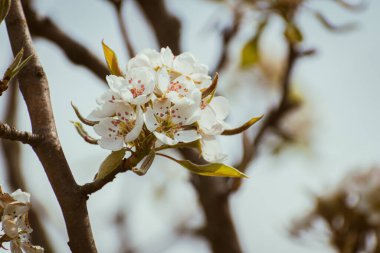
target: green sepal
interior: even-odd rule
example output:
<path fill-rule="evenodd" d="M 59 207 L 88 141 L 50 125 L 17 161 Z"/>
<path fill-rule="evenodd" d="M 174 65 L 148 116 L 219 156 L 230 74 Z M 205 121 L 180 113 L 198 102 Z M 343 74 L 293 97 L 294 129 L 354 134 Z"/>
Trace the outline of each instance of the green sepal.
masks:
<path fill-rule="evenodd" d="M 145 175 L 153 163 L 154 159 L 155 159 L 155 155 L 156 155 L 154 150 L 152 150 L 145 158 L 145 159 L 141 165 L 139 169 L 135 167 L 131 170 L 135 173 L 140 176 L 141 176 Z"/>
<path fill-rule="evenodd" d="M 89 120 L 82 116 L 78 108 L 71 102 L 71 105 L 75 113 L 80 121 L 84 124 L 89 126 L 93 126 L 99 123 L 99 121 L 93 121 Z"/>
<path fill-rule="evenodd" d="M 249 40 L 246 43 L 242 49 L 241 54 L 240 66 L 244 68 L 253 66 L 254 65 L 258 63 L 260 59 L 259 44 L 260 39 L 263 32 L 268 22 L 268 18 L 266 16 L 259 24 L 256 31 L 255 35 Z"/>
<path fill-rule="evenodd" d="M 111 74 L 114 75 L 119 76 L 123 76 L 123 74 L 119 67 L 118 60 L 116 55 L 115 52 L 102 41 L 102 45 L 105 58 L 108 68 Z"/>
<path fill-rule="evenodd" d="M 96 175 L 94 180 L 99 180 L 107 176 L 108 175 L 117 168 L 121 164 L 127 150 L 124 147 L 123 149 L 116 151 L 114 151 L 108 156 L 106 158 L 102 163 L 97 174 Z"/>
<path fill-rule="evenodd" d="M 214 94 L 218 83 L 218 77 L 219 77 L 218 73 L 215 73 L 215 75 L 212 82 L 210 86 L 202 91 L 202 99 Z"/>
<path fill-rule="evenodd" d="M 261 115 L 263 116 L 255 117 L 251 118 L 251 119 L 239 127 L 232 129 L 227 129 L 225 130 L 220 134 L 225 135 L 235 135 L 241 133 L 246 130 L 261 119 L 265 115 Z"/>
<path fill-rule="evenodd" d="M 86 142 L 91 144 L 96 145 L 98 144 L 98 140 L 90 136 L 83 127 L 81 123 L 79 122 L 71 121 L 71 122 L 74 126 L 76 129 L 78 133 Z"/>

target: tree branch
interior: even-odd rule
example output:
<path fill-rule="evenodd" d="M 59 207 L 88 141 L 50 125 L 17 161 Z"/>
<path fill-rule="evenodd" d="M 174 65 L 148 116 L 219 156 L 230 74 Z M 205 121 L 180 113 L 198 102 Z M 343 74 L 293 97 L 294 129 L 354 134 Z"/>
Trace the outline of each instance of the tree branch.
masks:
<path fill-rule="evenodd" d="M 12 127 L 5 123 L 0 123 L 0 138 L 19 141 L 25 144 L 35 145 L 36 144 L 40 143 L 43 139 L 41 135 L 35 134 L 29 132 L 23 131 L 18 130 L 13 127 Z"/>
<path fill-rule="evenodd" d="M 83 194 L 89 195 L 101 189 L 107 184 L 111 182 L 115 179 L 117 174 L 131 170 L 131 167 L 127 165 L 125 158 L 120 166 L 119 166 L 105 177 L 83 185 L 81 186 L 80 187 Z"/>
<path fill-rule="evenodd" d="M 149 21 L 153 29 L 157 39 L 160 46 L 163 47 L 169 46 L 174 54 L 180 54 L 180 36 L 181 26 L 180 21 L 167 10 L 166 5 L 164 0 L 136 0 L 146 17 Z"/>
<path fill-rule="evenodd" d="M 30 31 L 33 36 L 45 38 L 55 44 L 60 48 L 61 48 L 68 58 L 74 63 L 82 66 L 88 69 L 104 82 L 105 76 L 109 74 L 109 72 L 107 68 L 101 60 L 83 45 L 75 40 L 69 36 L 56 25 L 52 20 L 47 17 L 43 17 L 39 16 L 32 6 L 32 0 L 22 0 L 22 3 L 27 21 Z"/>
<path fill-rule="evenodd" d="M 65 221 L 69 239 L 68 243 L 73 253 L 97 253 L 93 238 L 86 205 L 86 196 L 79 191 L 79 187 L 75 181 L 65 157 L 58 138 L 50 98 L 48 81 L 34 49 L 21 4 L 20 0 L 13 0 L 9 13 L 6 19 L 7 30 L 13 53 L 15 55 L 23 48 L 26 55 L 33 55 L 32 59 L 20 72 L 17 77 L 20 85 L 20 89 L 25 100 L 31 121 L 33 132 L 44 137 L 44 141 L 39 145 L 33 146 L 34 150 L 41 162 L 60 205 Z"/>
<path fill-rule="evenodd" d="M 130 58 L 134 57 L 135 53 L 131 43 L 128 35 L 126 26 L 123 18 L 122 9 L 123 5 L 125 1 L 123 0 L 107 0 L 114 6 L 117 18 L 117 19 L 125 46 L 128 52 Z"/>
<path fill-rule="evenodd" d="M 21 189 L 28 192 L 24 179 L 24 175 L 22 174 L 21 163 L 21 152 L 20 143 L 18 142 L 2 139 L 0 142 L 1 144 L 5 162 L 9 184 L 13 190 Z M 34 229 L 33 234 L 33 240 L 34 244 L 42 246 L 46 252 L 53 253 L 54 251 L 48 238 L 45 230 L 43 226 L 40 218 L 41 216 L 37 213 L 35 204 L 29 211 L 29 218 L 31 225 Z M 7 103 L 6 110 L 5 121 L 14 125 L 16 122 L 16 116 L 18 100 L 18 86 L 15 82 L 11 84 L 7 94 L 9 95 Z"/>

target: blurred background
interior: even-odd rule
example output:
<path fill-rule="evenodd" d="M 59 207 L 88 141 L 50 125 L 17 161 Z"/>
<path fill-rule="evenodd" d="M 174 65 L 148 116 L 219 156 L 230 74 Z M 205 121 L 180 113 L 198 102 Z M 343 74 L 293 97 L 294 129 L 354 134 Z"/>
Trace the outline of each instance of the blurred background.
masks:
<path fill-rule="evenodd" d="M 362 252 L 380 252 L 377 245 L 380 228 L 377 216 L 379 205 L 373 193 L 380 188 L 380 178 L 377 167 L 380 163 L 380 120 L 378 116 L 380 85 L 380 51 L 376 49 L 380 42 L 380 1 L 361 1 L 265 0 L 238 1 L 174 0 L 160 1 L 125 0 L 119 7 L 118 1 L 98 0 L 36 0 L 23 2 L 29 14 L 37 13 L 40 19 L 47 17 L 65 33 L 103 62 L 101 40 L 105 41 L 118 55 L 121 65 L 125 66 L 129 56 L 117 16 L 119 11 L 131 46 L 136 53 L 147 47 L 157 49 L 172 41 L 178 31 L 178 47 L 172 51 L 191 51 L 199 61 L 210 66 L 210 73 L 219 72 L 219 92 L 231 101 L 231 114 L 227 122 L 236 127 L 251 117 L 265 114 L 264 119 L 246 132 L 242 146 L 242 136 L 222 137 L 222 147 L 229 156 L 228 164 L 241 166 L 250 177 L 234 188 L 227 201 L 240 246 L 241 252 L 291 253 Z M 213 252 L 209 238 L 204 231 L 207 221 L 192 177 L 184 170 L 168 160 L 158 158 L 147 174 L 141 177 L 129 172 L 117 176 L 116 180 L 92 196 L 88 204 L 93 231 L 99 252 L 180 253 Z M 56 122 L 64 151 L 77 181 L 82 184 L 91 181 L 108 152 L 85 142 L 78 136 L 70 121 L 77 120 L 69 102 L 76 104 L 86 116 L 95 105 L 95 99 L 106 89 L 105 82 L 87 67 L 74 64 L 63 50 L 67 44 L 60 45 L 43 32 L 45 28 L 34 29 L 35 47 L 48 77 Z M 54 251 L 60 253 L 69 252 L 64 222 L 58 204 L 41 165 L 30 147 L 23 144 L 19 158 L 21 173 L 25 181 L 24 190 L 31 192 L 33 208 L 39 215 Z M 5 122 L 11 111 L 16 117 L 18 129 L 30 130 L 29 117 L 20 95 L 17 104 L 9 106 L 10 91 L 0 98 L 0 119 Z M 0 73 L 4 73 L 12 58 L 6 27 L 3 23 L 0 27 Z M 12 191 L 15 185 L 11 183 L 3 144 L 0 156 L 0 183 L 4 190 Z M 167 12 L 155 7 L 159 3 Z M 284 85 L 289 88 L 284 96 Z M 222 223 L 218 229 L 226 229 Z M 275 123 L 267 120 L 274 117 Z"/>

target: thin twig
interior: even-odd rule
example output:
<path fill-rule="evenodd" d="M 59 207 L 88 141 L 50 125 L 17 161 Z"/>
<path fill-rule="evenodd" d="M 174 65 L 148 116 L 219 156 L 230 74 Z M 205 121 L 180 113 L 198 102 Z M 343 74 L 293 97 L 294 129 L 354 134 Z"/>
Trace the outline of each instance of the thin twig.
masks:
<path fill-rule="evenodd" d="M 129 165 L 127 159 L 124 159 L 121 165 L 119 166 L 106 176 L 100 179 L 98 179 L 92 182 L 84 184 L 85 185 L 80 186 L 80 190 L 83 194 L 88 195 L 89 195 L 98 191 L 104 187 L 107 184 L 111 182 L 115 179 L 117 174 L 128 171 L 128 170 L 132 170 L 132 166 Z"/>
<path fill-rule="evenodd" d="M 128 52 L 130 58 L 134 57 L 135 53 L 128 35 L 127 30 L 123 16 L 122 10 L 123 8 L 124 0 L 107 0 L 114 6 L 117 18 L 117 19 L 125 46 Z"/>
<path fill-rule="evenodd" d="M 18 130 L 13 127 L 12 127 L 5 123 L 0 123 L 0 138 L 11 140 L 19 141 L 25 144 L 33 145 L 37 144 L 43 140 L 43 136 L 29 132 L 23 131 Z"/>

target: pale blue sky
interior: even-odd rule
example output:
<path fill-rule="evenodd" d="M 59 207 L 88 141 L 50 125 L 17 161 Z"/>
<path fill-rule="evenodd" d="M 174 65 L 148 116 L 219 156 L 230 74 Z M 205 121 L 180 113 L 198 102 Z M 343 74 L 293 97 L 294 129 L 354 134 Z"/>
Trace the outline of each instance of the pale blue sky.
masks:
<path fill-rule="evenodd" d="M 231 199 L 233 214 L 245 252 L 276 253 L 281 252 L 304 253 L 320 253 L 331 252 L 321 244 L 301 244 L 288 238 L 286 230 L 291 220 L 312 207 L 310 192 L 322 193 L 336 185 L 337 181 L 349 170 L 380 164 L 380 122 L 378 109 L 380 105 L 380 52 L 377 48 L 380 43 L 380 1 L 372 1 L 368 9 L 360 13 L 348 15 L 330 5 L 319 3 L 318 8 L 339 22 L 355 20 L 359 25 L 358 30 L 344 34 L 332 34 L 326 31 L 308 15 L 301 16 L 302 28 L 305 32 L 306 45 L 317 49 L 318 53 L 315 57 L 303 60 L 296 67 L 294 78 L 297 88 L 309 102 L 309 116 L 312 120 L 310 148 L 306 150 L 299 147 L 290 147 L 276 157 L 264 150 L 248 171 L 250 179 L 245 182 L 242 189 Z M 166 233 L 164 240 L 170 240 L 172 231 L 167 225 L 189 218 L 195 225 L 202 220 L 192 188 L 184 180 L 187 174 L 171 163 L 160 159 L 146 177 L 139 177 L 130 173 L 120 176 L 111 184 L 91 198 L 89 207 L 95 235 L 100 252 L 116 252 L 118 238 L 111 222 L 114 213 L 121 207 L 129 210 L 131 239 L 143 252 L 150 253 L 163 245 L 157 245 L 157 240 Z M 95 99 L 104 89 L 102 83 L 84 68 L 73 66 L 55 46 L 43 40 L 37 40 L 36 48 L 50 81 L 52 100 L 62 144 L 74 174 L 80 183 L 91 180 L 103 158 L 107 155 L 106 151 L 83 143 L 68 121 L 76 118 L 69 105 L 72 100 L 86 115 L 95 104 Z M 105 1 L 99 0 L 68 1 L 38 0 L 39 11 L 51 17 L 78 40 L 85 44 L 98 56 L 102 57 L 100 42 L 103 38 L 120 55 L 121 63 L 126 64 L 125 52 L 111 8 Z M 220 6 L 193 0 L 176 1 L 170 0 L 170 9 L 183 20 L 183 48 L 194 53 L 199 60 L 212 66 L 217 58 L 219 47 L 217 32 L 212 29 L 213 23 L 229 17 L 228 12 Z M 38 160 L 29 147 L 25 147 L 23 155 L 24 170 L 29 182 L 28 186 L 34 197 L 45 206 L 47 213 L 56 226 L 49 225 L 49 230 L 55 239 L 59 253 L 69 252 L 65 241 L 60 238 L 65 234 L 59 208 Z M 268 101 L 259 91 L 248 93 L 244 89 L 228 93 L 233 109 L 230 122 L 237 125 L 249 116 L 262 114 Z M 133 45 L 139 50 L 156 45 L 144 20 L 134 4 L 130 2 L 126 7 L 126 20 Z M 205 243 L 194 239 L 177 239 L 172 246 L 160 252 L 177 253 L 210 252 Z M 265 49 L 280 57 L 283 52 L 279 23 L 274 21 L 264 38 Z M 0 25 L 0 72 L 4 71 L 10 58 L 5 26 Z M 231 155 L 231 161 L 236 160 L 240 149 L 240 138 L 223 139 L 223 146 Z M 27 113 L 23 104 L 19 111 L 20 129 L 30 129 Z M 234 44 L 232 51 L 237 51 L 242 41 L 250 35 L 242 33 Z M 231 76 L 222 74 L 221 87 L 226 91 Z M 166 189 L 168 194 L 157 200 L 157 190 Z M 0 117 L 5 103 L 5 97 L 0 98 Z M 3 172 L 0 168 L 0 184 L 5 185 Z"/>

